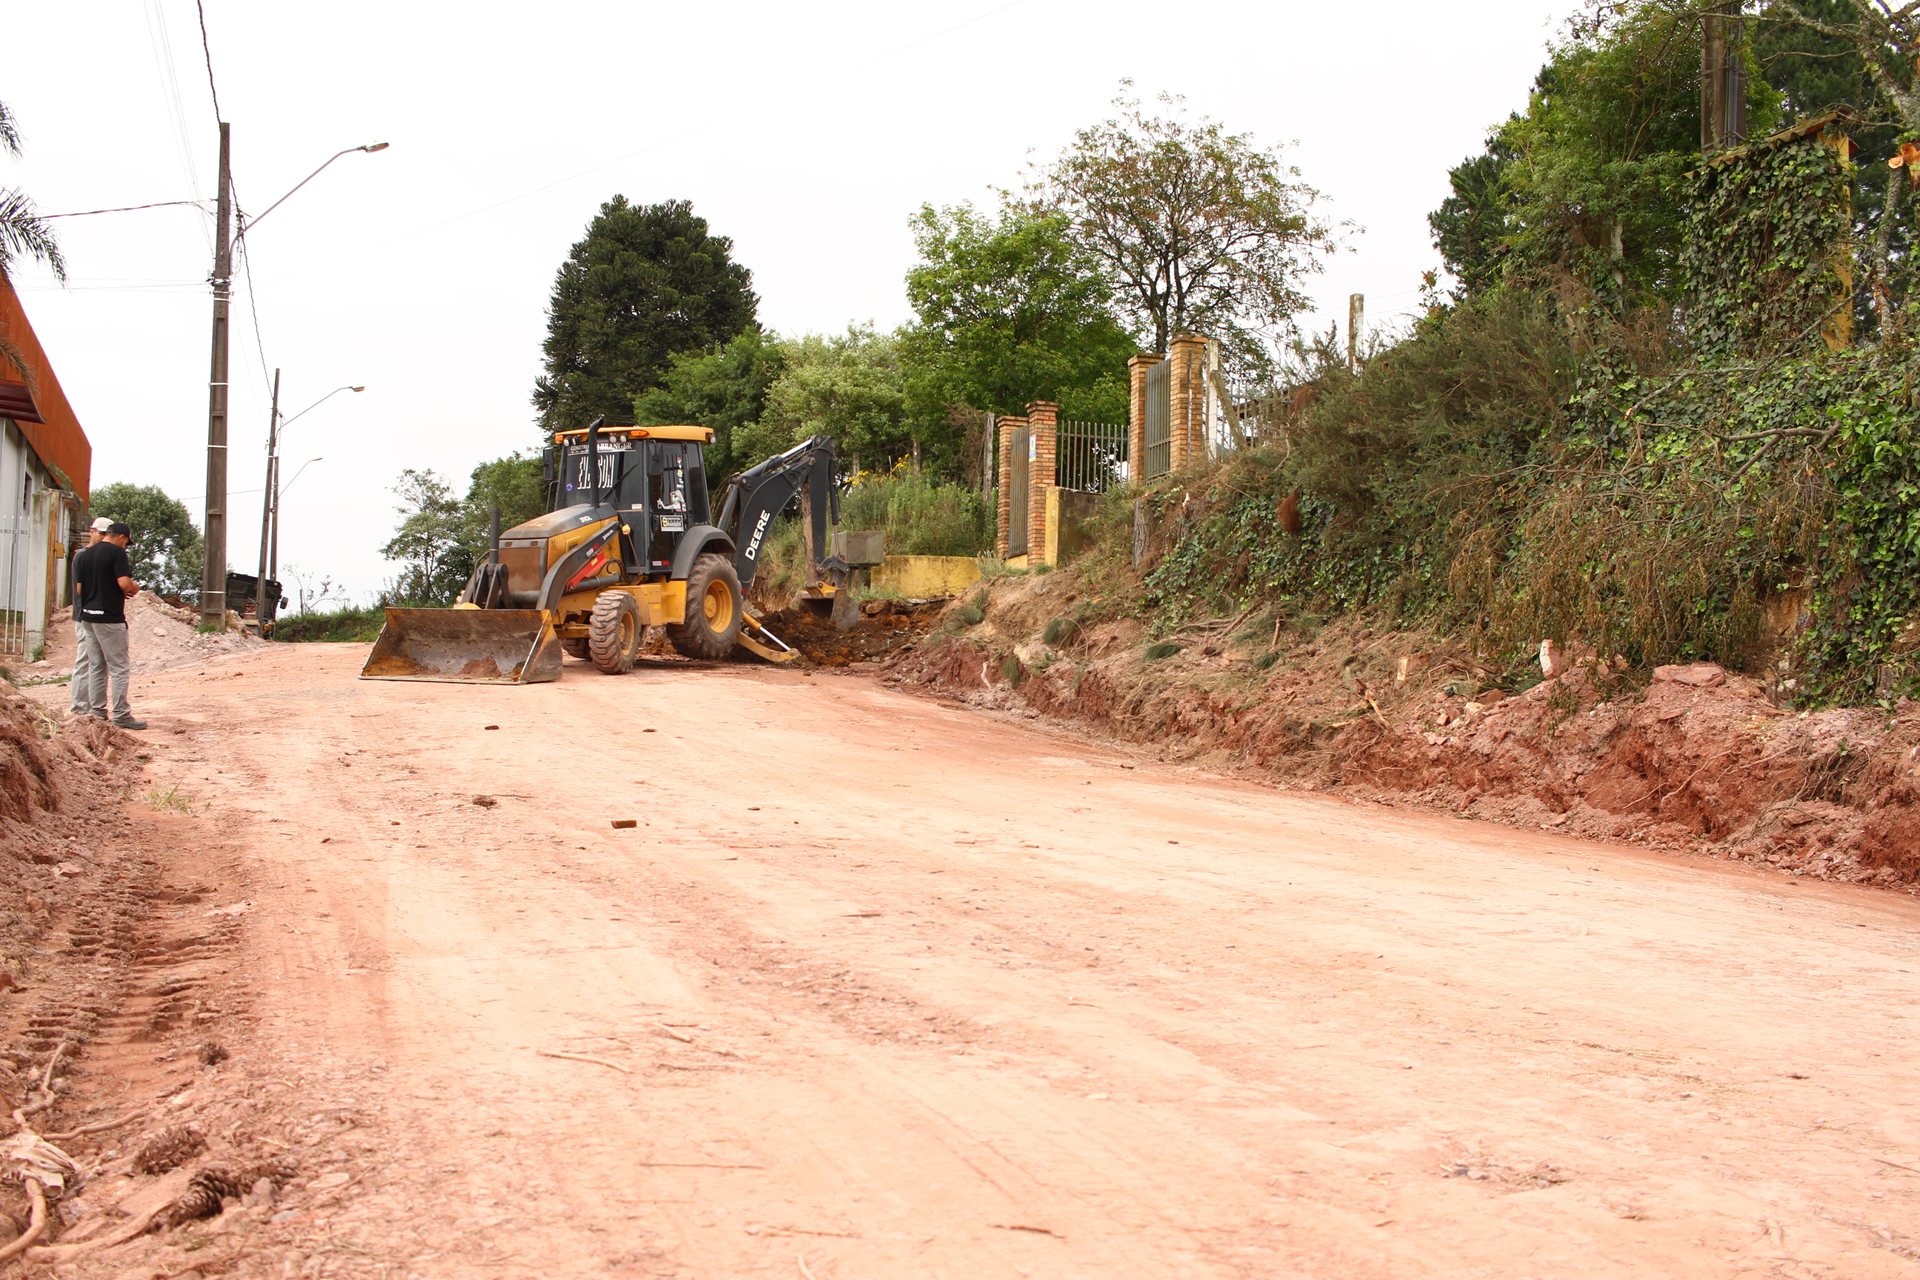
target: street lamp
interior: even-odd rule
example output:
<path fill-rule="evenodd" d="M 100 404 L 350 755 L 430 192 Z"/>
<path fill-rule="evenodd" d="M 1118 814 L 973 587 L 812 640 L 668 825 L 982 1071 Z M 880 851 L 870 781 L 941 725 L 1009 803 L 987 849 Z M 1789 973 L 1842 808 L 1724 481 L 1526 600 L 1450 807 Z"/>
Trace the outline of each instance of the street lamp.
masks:
<path fill-rule="evenodd" d="M 268 215 L 335 161 L 343 156 L 357 152 L 374 153 L 387 149 L 390 144 L 385 142 L 377 142 L 371 144 L 343 149 L 332 156 L 260 214 L 247 221 L 238 234 L 241 238 Z"/>
<path fill-rule="evenodd" d="M 212 275 L 213 309 L 209 393 L 206 494 L 203 539 L 204 552 L 200 603 L 201 626 L 224 631 L 226 625 L 227 509 L 228 385 L 229 321 L 233 243 L 339 157 L 356 152 L 377 152 L 389 147 L 384 141 L 340 150 L 233 236 L 231 232 L 232 201 L 229 122 L 219 121 L 215 251 Z"/>
<path fill-rule="evenodd" d="M 282 495 L 291 490 L 297 480 L 307 467 L 316 462 L 323 461 L 325 457 L 317 456 L 304 461 L 300 468 L 296 470 L 295 475 L 280 489 Z M 277 538 L 276 540 L 276 552 L 277 550 Z"/>
<path fill-rule="evenodd" d="M 278 472 L 278 447 L 280 431 L 341 391 L 364 392 L 365 386 L 345 385 L 333 389 L 305 408 L 281 422 L 278 410 L 280 371 L 276 368 L 267 449 L 267 471 L 264 492 L 259 563 L 260 569 L 255 591 L 256 622 L 265 630 L 267 583 L 277 570 Z"/>

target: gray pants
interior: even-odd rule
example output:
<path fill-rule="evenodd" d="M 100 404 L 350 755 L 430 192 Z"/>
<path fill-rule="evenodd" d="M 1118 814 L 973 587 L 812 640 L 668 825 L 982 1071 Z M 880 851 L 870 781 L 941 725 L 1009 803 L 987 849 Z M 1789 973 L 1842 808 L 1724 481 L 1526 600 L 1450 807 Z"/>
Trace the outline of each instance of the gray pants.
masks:
<path fill-rule="evenodd" d="M 107 707 L 109 686 L 113 696 L 111 718 L 116 720 L 133 718 L 128 698 L 130 667 L 127 625 L 123 624 L 93 622 L 87 625 L 87 644 L 89 652 L 89 706 L 100 710 Z"/>
<path fill-rule="evenodd" d="M 85 621 L 76 617 L 73 621 L 76 645 L 73 672 L 70 681 L 70 711 L 75 715 L 84 715 L 96 710 L 91 701 L 91 680 L 92 660 L 89 652 L 88 635 L 89 627 Z M 104 705 L 98 709 L 104 713 Z"/>

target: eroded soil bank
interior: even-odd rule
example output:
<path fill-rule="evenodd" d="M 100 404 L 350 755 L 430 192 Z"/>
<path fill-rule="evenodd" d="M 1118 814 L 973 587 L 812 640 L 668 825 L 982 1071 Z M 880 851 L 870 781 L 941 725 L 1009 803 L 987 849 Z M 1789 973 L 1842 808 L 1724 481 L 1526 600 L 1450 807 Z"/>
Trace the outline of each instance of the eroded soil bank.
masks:
<path fill-rule="evenodd" d="M 1464 816 L 1746 860 L 1829 879 L 1909 886 L 1920 880 L 1920 705 L 1796 713 L 1763 684 L 1704 663 L 1637 674 L 1598 656 L 1567 660 L 1535 685 L 1509 696 L 1464 646 L 1339 623 L 1307 632 L 1278 619 L 1201 622 L 1152 644 L 1135 622 L 1081 625 L 1070 576 L 1003 578 L 950 610 L 943 628 L 891 664 L 889 677 L 898 686 L 1092 729 L 1150 747 L 1167 759 L 1254 772 L 1287 784 L 1448 810 Z"/>

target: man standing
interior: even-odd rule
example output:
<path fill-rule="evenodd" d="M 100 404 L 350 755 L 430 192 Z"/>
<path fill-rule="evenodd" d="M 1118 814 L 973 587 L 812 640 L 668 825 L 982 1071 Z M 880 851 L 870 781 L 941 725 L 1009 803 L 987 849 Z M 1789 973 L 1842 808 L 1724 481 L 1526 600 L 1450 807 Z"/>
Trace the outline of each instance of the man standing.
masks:
<path fill-rule="evenodd" d="M 79 597 L 75 612 L 86 621 L 89 670 L 89 708 L 106 708 L 109 690 L 113 696 L 111 724 L 136 731 L 148 727 L 132 715 L 127 693 L 130 673 L 125 601 L 138 593 L 140 586 L 130 577 L 131 567 L 125 550 L 131 539 L 128 525 L 111 522 L 101 542 L 82 552 L 75 560 L 75 576 Z"/>
<path fill-rule="evenodd" d="M 87 645 L 87 624 L 82 614 L 77 579 L 73 579 L 71 595 L 71 612 L 75 638 L 75 654 L 73 671 L 70 681 L 70 713 L 75 716 L 94 715 L 104 719 L 106 714 L 104 703 L 96 705 L 91 702 L 91 687 L 90 672 L 92 668 Z M 104 516 L 95 519 L 90 526 L 87 547 L 91 548 L 99 543 L 113 522 Z M 77 565 L 79 552 L 70 559 L 70 570 Z"/>

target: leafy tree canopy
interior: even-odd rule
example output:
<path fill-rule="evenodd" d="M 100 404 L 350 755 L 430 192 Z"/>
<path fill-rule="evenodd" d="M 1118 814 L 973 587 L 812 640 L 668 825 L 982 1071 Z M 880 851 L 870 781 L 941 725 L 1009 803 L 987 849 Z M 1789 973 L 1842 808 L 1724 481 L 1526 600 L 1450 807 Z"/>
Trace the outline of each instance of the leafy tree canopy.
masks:
<path fill-rule="evenodd" d="M 1262 149 L 1246 134 L 1229 133 L 1215 121 L 1187 119 L 1180 98 L 1161 96 L 1169 115 L 1152 115 L 1124 86 L 1110 119 L 1081 130 L 1058 159 L 1039 171 L 1027 197 L 1032 210 L 1064 215 L 1074 247 L 1111 278 L 1116 311 L 1126 328 L 1150 337 L 1155 349 L 1165 351 L 1170 336 L 1185 331 L 1203 332 L 1222 341 L 1238 369 L 1258 374 L 1271 368 L 1273 340 L 1293 331 L 1293 317 L 1308 306 L 1301 284 L 1334 244 L 1332 228 L 1312 214 L 1320 197 L 1276 149 Z"/>
<path fill-rule="evenodd" d="M 532 400 L 547 431 L 579 426 L 602 414 L 625 418 L 639 393 L 661 384 L 675 353 L 695 351 L 726 342 L 755 325 L 757 305 L 749 270 L 731 260 L 732 241 L 713 234 L 683 199 L 638 208 L 617 195 L 602 207 L 557 273 L 550 304 L 543 373 L 537 380 Z"/>
<path fill-rule="evenodd" d="M 197 595 L 201 584 L 203 557 L 202 536 L 186 506 L 156 486 L 116 482 L 93 489 L 87 520 L 103 517 L 126 524 L 132 531 L 128 554 L 135 580 L 158 595 L 175 596 Z"/>
<path fill-rule="evenodd" d="M 924 205 L 912 222 L 920 260 L 907 274 L 907 294 L 920 323 L 907 345 L 907 392 L 916 416 L 937 419 L 954 406 L 1016 414 L 1034 400 L 1060 401 L 1067 416 L 1121 422 L 1127 410 L 1124 364 L 1137 348 L 1136 339 L 1111 314 L 1112 294 L 1098 264 L 1075 244 L 1064 213 L 1014 206 L 995 218 L 965 206 L 941 210 Z"/>
<path fill-rule="evenodd" d="M 382 555 L 401 564 L 401 572 L 383 594 L 383 604 L 445 604 L 455 597 L 472 571 L 472 557 L 463 544 L 463 509 L 449 485 L 431 470 L 403 470 L 393 489 L 400 500 L 396 509 L 401 518 L 393 537 L 382 547 Z"/>
<path fill-rule="evenodd" d="M 705 456 L 709 474 L 715 484 L 744 464 L 735 441 L 739 432 L 756 424 L 765 412 L 769 389 L 787 368 L 787 347 L 777 339 L 756 329 L 748 329 L 727 343 L 706 350 L 673 355 L 660 385 L 640 393 L 633 406 L 636 422 L 648 424 L 689 424 L 709 426 L 717 433 Z"/>
<path fill-rule="evenodd" d="M 473 469 L 467 493 L 460 505 L 461 540 L 463 547 L 476 557 L 486 549 L 490 537 L 492 513 L 495 508 L 499 509 L 501 529 L 506 529 L 545 513 L 546 497 L 541 458 L 534 453 L 514 453 L 502 458 L 480 464 Z"/>
<path fill-rule="evenodd" d="M 1699 163 L 1700 6 L 1696 0 L 1595 0 L 1537 76 L 1527 110 L 1495 129 L 1485 152 L 1462 163 L 1450 175 L 1452 195 L 1429 219 L 1437 245 L 1462 287 L 1470 292 L 1515 271 L 1529 278 L 1568 277 L 1624 300 L 1631 296 L 1672 300 L 1679 290 L 1673 255 L 1680 238 L 1684 174 Z M 1778 95 L 1756 74 L 1749 77 L 1749 133 L 1763 134 L 1779 122 Z"/>
<path fill-rule="evenodd" d="M 817 433 L 832 437 L 840 454 L 856 468 L 882 466 L 915 450 L 920 441 L 907 415 L 900 337 L 857 326 L 838 336 L 809 335 L 785 344 L 785 367 L 767 390 L 765 411 L 760 421 L 737 437 L 742 464 L 769 456 Z"/>

